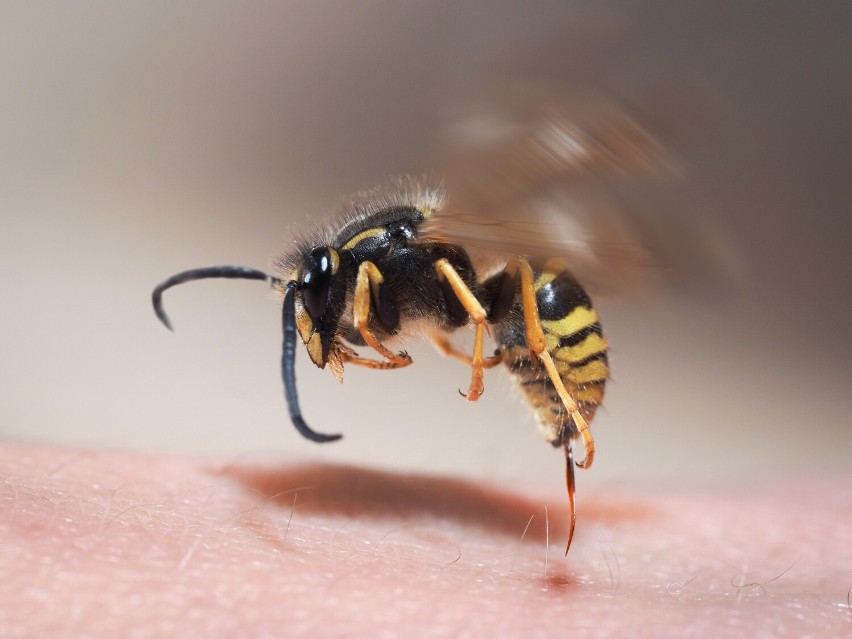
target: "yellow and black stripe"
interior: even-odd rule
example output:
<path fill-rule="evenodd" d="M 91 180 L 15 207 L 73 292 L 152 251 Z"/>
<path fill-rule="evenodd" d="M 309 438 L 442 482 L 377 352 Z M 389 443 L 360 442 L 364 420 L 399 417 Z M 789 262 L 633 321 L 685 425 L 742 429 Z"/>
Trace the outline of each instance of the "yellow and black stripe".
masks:
<path fill-rule="evenodd" d="M 574 399 L 587 422 L 591 421 L 603 400 L 606 381 L 609 376 L 607 344 L 598 315 L 585 291 L 562 264 L 550 260 L 542 265 L 534 265 L 536 302 L 545 339 L 545 347 L 554 361 L 557 371 L 570 396 Z M 556 447 L 579 434 L 573 420 L 562 402 L 552 381 L 540 365 L 532 360 L 524 335 L 521 302 L 520 296 L 498 335 L 506 364 L 519 383 L 535 412 L 539 426 L 546 439 Z"/>

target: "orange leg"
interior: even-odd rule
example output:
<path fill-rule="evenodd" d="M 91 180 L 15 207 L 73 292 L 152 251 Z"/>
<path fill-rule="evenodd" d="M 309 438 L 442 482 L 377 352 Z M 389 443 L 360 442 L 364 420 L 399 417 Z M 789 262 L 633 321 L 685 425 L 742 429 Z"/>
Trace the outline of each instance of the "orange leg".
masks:
<path fill-rule="evenodd" d="M 447 282 L 475 324 L 475 333 L 473 354 L 470 359 L 471 373 L 471 380 L 468 393 L 462 395 L 470 401 L 477 401 L 484 391 L 484 377 L 483 373 L 484 363 L 482 354 L 483 348 L 483 333 L 488 330 L 486 322 L 486 313 L 482 306 L 447 259 L 441 259 L 435 262 L 435 269 L 439 277 Z"/>
<path fill-rule="evenodd" d="M 583 439 L 585 451 L 585 457 L 583 461 L 577 462 L 577 467 L 588 468 L 593 464 L 595 449 L 594 440 L 585 419 L 580 412 L 577 404 L 568 392 L 554 363 L 550 354 L 546 349 L 544 335 L 537 307 L 533 272 L 531 266 L 525 258 L 518 258 L 521 272 L 521 290 L 527 342 L 533 361 L 539 360 L 544 366 L 559 396 Z"/>
<path fill-rule="evenodd" d="M 411 358 L 405 351 L 398 354 L 394 353 L 381 344 L 369 327 L 368 323 L 371 301 L 379 287 L 383 282 L 383 276 L 377 267 L 372 262 L 366 261 L 361 263 L 358 271 L 354 296 L 354 326 L 359 331 L 365 342 L 387 360 L 387 365 L 383 362 L 377 362 L 377 366 L 365 363 L 372 361 L 359 358 L 346 360 L 354 363 L 375 368 L 400 368 L 413 363 Z"/>
<path fill-rule="evenodd" d="M 472 357 L 454 346 L 447 337 L 441 334 L 432 334 L 431 339 L 434 346 L 442 355 L 456 359 L 471 367 L 473 363 Z M 503 354 L 499 352 L 492 356 L 483 359 L 482 364 L 484 369 L 492 368 L 503 361 Z"/>
<path fill-rule="evenodd" d="M 342 343 L 338 343 L 336 347 L 340 360 L 343 362 L 374 369 L 393 369 L 403 367 L 408 365 L 406 362 L 400 363 L 384 360 L 376 360 L 359 356 L 357 352 Z"/>
<path fill-rule="evenodd" d="M 402 367 L 407 365 L 405 362 L 401 363 L 379 360 L 374 360 L 358 356 L 358 354 L 348 346 L 340 341 L 336 341 L 333 346 L 328 358 L 328 364 L 329 368 L 337 380 L 342 383 L 344 374 L 344 364 L 349 363 L 375 369 L 393 369 Z"/>

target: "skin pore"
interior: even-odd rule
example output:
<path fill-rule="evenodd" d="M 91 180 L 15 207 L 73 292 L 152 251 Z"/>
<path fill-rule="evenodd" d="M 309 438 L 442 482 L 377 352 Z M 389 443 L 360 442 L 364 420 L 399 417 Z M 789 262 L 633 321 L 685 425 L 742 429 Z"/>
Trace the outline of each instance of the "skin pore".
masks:
<path fill-rule="evenodd" d="M 849 481 L 798 481 L 713 490 L 590 489 L 583 495 L 580 523 L 567 559 L 564 494 L 517 490 L 470 481 L 320 464 L 297 465 L 246 458 L 189 457 L 47 448 L 6 442 L 0 448 L 0 636 L 175 637 L 381 636 L 670 637 L 841 637 L 852 633 L 849 591 L 852 585 L 852 494 Z"/>

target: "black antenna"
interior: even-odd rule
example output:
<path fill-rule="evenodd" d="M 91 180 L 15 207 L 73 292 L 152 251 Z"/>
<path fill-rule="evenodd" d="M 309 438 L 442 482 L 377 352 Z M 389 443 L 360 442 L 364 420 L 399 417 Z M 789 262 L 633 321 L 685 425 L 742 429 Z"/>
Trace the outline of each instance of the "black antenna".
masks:
<path fill-rule="evenodd" d="M 311 441 L 322 443 L 338 440 L 343 436 L 339 434 L 328 435 L 315 432 L 304 421 L 298 403 L 295 375 L 295 355 L 297 340 L 294 291 L 298 284 L 294 281 L 285 284 L 283 280 L 252 268 L 237 266 L 214 266 L 185 271 L 172 276 L 155 288 L 152 294 L 152 304 L 157 317 L 170 330 L 174 330 L 161 301 L 163 292 L 174 286 L 191 281 L 214 278 L 264 280 L 275 286 L 286 287 L 283 309 L 283 334 L 282 374 L 285 390 L 285 395 L 292 423 L 300 434 Z"/>
<path fill-rule="evenodd" d="M 238 266 L 213 266 L 185 271 L 172 276 L 155 288 L 152 294 L 152 302 L 156 315 L 169 330 L 174 330 L 162 304 L 162 292 L 174 286 L 191 281 L 212 278 L 266 280 L 274 284 L 284 284 L 281 280 L 256 269 Z"/>
<path fill-rule="evenodd" d="M 284 382 L 285 394 L 292 423 L 299 433 L 309 440 L 320 443 L 334 441 L 342 438 L 341 434 L 328 435 L 315 432 L 307 424 L 302 417 L 298 402 L 295 373 L 295 353 L 297 341 L 297 336 L 295 316 L 295 301 L 294 292 L 297 285 L 296 282 L 289 282 L 287 286 L 287 291 L 284 298 L 282 319 L 283 331 L 282 376 Z"/>

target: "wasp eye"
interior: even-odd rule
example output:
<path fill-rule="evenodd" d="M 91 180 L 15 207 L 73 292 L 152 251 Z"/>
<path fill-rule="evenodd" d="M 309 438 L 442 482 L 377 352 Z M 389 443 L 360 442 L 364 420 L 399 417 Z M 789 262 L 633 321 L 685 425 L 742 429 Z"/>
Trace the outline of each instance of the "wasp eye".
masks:
<path fill-rule="evenodd" d="M 307 269 L 302 280 L 302 292 L 304 304 L 312 318 L 315 322 L 324 315 L 328 301 L 330 285 L 332 274 L 332 260 L 328 248 L 323 247 L 312 250 L 307 259 Z"/>

